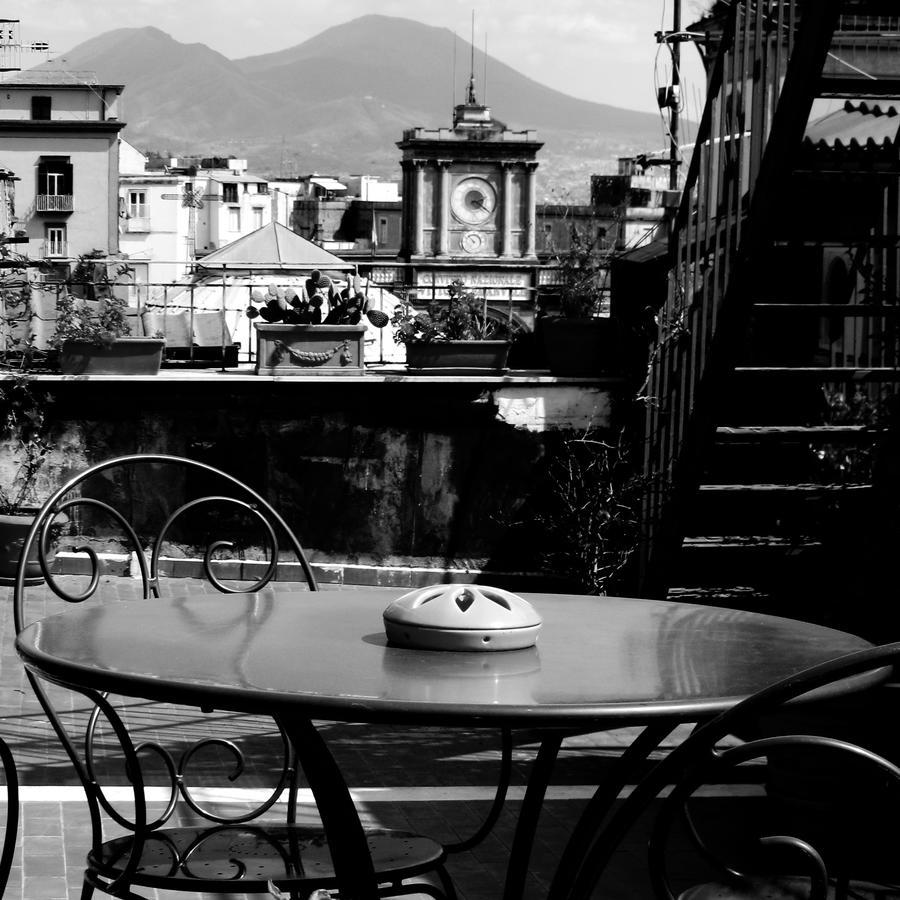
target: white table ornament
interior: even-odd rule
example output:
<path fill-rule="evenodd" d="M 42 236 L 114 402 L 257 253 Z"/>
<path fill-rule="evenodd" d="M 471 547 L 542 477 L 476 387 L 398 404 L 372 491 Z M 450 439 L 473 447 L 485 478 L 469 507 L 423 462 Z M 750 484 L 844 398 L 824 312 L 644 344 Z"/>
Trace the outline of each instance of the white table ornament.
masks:
<path fill-rule="evenodd" d="M 534 646 L 542 621 L 541 616 L 528 601 L 508 591 L 486 585 L 450 583 L 420 588 L 404 594 L 388 605 L 383 614 L 385 630 L 389 642 L 397 646 L 421 649 L 475 651 L 515 650 Z"/>

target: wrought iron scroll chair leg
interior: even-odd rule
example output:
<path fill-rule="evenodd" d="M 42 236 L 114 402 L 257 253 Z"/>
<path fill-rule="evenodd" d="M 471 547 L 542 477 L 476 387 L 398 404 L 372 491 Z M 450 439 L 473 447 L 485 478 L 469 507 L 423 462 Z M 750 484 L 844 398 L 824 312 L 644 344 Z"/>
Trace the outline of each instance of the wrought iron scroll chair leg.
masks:
<path fill-rule="evenodd" d="M 469 837 L 461 841 L 451 844 L 447 844 L 443 847 L 448 854 L 467 851 L 477 846 L 490 834 L 500 815 L 505 802 L 511 780 L 512 768 L 512 754 L 513 746 L 511 729 L 504 727 L 501 731 L 501 763 L 496 790 L 491 806 L 481 826 Z"/>
<path fill-rule="evenodd" d="M 440 888 L 425 881 L 421 881 L 408 884 L 399 883 L 393 884 L 384 892 L 385 896 L 390 898 L 402 896 L 425 895 L 432 897 L 436 900 L 458 900 L 455 888 L 445 868 L 442 866 L 434 869 L 442 883 Z"/>
<path fill-rule="evenodd" d="M 4 775 L 6 787 L 7 811 L 2 852 L 0 856 L 0 898 L 4 894 L 13 861 L 18 830 L 19 810 L 19 797 L 17 772 L 13 756 L 7 744 L 0 737 L 0 760 Z"/>
<path fill-rule="evenodd" d="M 900 659 L 900 642 L 854 652 L 796 673 L 761 690 L 704 723 L 653 767 L 610 814 L 598 822 L 586 853 L 576 863 L 576 871 L 561 894 L 552 895 L 553 900 L 585 900 L 595 894 L 609 862 L 638 818 L 657 804 L 647 848 L 647 869 L 655 897 L 674 897 L 666 868 L 666 850 L 672 824 L 684 804 L 705 782 L 720 781 L 725 770 L 787 750 L 828 750 L 869 766 L 878 783 L 900 785 L 900 767 L 871 750 L 826 735 L 804 734 L 783 734 L 753 738 L 733 746 L 721 747 L 724 737 L 745 732 L 749 724 L 783 710 L 789 702 L 858 677 L 858 689 L 876 685 Z M 770 842 L 800 850 L 803 840 L 791 835 L 760 836 L 759 843 Z M 813 881 L 814 886 L 822 885 L 819 896 L 824 897 L 827 874 L 822 864 L 818 873 L 813 865 L 807 875 L 821 877 Z M 700 887 L 719 888 L 714 884 Z"/>

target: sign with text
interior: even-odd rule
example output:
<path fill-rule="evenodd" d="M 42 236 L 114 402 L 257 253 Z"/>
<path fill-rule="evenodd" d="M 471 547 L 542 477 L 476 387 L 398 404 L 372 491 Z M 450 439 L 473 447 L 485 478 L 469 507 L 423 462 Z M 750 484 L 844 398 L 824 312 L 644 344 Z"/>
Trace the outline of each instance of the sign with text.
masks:
<path fill-rule="evenodd" d="M 467 288 L 475 292 L 478 296 L 497 301 L 524 303 L 530 299 L 530 274 L 523 272 L 505 272 L 473 270 L 452 270 L 439 272 L 418 272 L 416 278 L 416 288 L 420 299 L 443 298 L 447 296 L 446 287 L 456 279 L 463 281 Z"/>

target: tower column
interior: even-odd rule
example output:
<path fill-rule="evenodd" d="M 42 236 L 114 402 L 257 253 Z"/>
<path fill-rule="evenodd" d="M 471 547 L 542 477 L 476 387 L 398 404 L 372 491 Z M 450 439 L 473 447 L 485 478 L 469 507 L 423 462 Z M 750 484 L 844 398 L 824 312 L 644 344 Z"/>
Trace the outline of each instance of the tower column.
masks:
<path fill-rule="evenodd" d="M 529 161 L 526 165 L 525 198 L 525 224 L 526 234 L 525 255 L 532 257 L 536 255 L 536 199 L 535 176 L 538 163 Z"/>
<path fill-rule="evenodd" d="M 413 232 L 413 255 L 421 257 L 424 253 L 423 239 L 424 231 L 425 199 L 425 167 L 426 161 L 421 159 L 413 160 L 414 168 L 414 200 L 415 218 Z"/>
<path fill-rule="evenodd" d="M 502 217 L 501 256 L 508 257 L 513 255 L 512 238 L 512 224 L 513 215 L 512 192 L 512 181 L 513 163 L 505 160 L 502 164 L 502 194 L 503 200 L 501 213 Z"/>
<path fill-rule="evenodd" d="M 437 163 L 440 175 L 440 187 L 437 254 L 441 256 L 449 255 L 450 196 L 450 167 L 453 160 L 439 159 Z"/>

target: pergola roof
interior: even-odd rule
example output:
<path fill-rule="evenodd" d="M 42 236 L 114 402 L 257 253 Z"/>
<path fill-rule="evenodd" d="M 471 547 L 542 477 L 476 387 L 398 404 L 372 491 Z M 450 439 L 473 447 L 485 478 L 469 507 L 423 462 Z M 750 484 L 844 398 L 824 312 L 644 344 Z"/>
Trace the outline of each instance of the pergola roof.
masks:
<path fill-rule="evenodd" d="M 209 254 L 197 262 L 199 267 L 216 270 L 273 271 L 326 269 L 331 270 L 353 270 L 354 266 L 309 241 L 277 222 L 272 222 Z"/>

